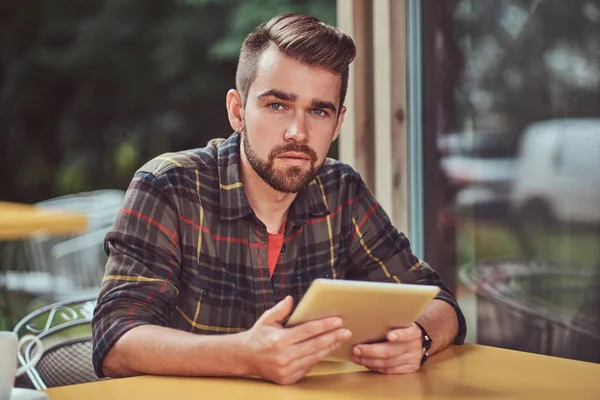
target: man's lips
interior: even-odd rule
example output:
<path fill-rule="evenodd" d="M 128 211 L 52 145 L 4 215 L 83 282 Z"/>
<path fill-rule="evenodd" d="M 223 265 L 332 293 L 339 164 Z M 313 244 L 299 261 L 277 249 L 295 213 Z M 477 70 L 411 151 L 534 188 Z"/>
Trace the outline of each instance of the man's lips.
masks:
<path fill-rule="evenodd" d="M 277 156 L 279 158 L 299 159 L 307 160 L 310 160 L 311 158 L 308 154 L 301 152 L 284 152 L 286 153 L 282 153 Z"/>
<path fill-rule="evenodd" d="M 308 165 L 311 161 L 311 156 L 303 152 L 285 152 L 278 155 L 277 157 L 280 161 L 289 166 L 301 167 Z"/>

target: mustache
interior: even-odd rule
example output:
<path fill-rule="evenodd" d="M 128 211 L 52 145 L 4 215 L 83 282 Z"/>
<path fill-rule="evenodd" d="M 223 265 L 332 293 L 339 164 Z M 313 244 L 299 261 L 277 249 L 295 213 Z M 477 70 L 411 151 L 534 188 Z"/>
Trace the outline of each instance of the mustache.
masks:
<path fill-rule="evenodd" d="M 269 157 L 272 160 L 279 155 L 288 152 L 297 152 L 306 154 L 310 158 L 313 163 L 317 161 L 318 158 L 316 152 L 312 148 L 305 144 L 295 143 L 286 143 L 288 144 L 279 145 L 275 146 L 271 151 Z"/>

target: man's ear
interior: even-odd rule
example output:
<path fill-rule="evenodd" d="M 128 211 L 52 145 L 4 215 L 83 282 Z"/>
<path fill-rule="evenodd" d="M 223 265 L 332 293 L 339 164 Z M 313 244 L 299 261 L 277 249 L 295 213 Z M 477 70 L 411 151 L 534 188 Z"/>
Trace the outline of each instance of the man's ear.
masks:
<path fill-rule="evenodd" d="M 243 106 L 241 94 L 235 89 L 231 89 L 227 92 L 226 101 L 226 105 L 228 116 L 229 122 L 232 129 L 241 132 L 243 128 Z"/>
<path fill-rule="evenodd" d="M 332 139 L 332 143 L 334 141 L 338 138 L 340 131 L 342 125 L 344 120 L 346 109 L 345 105 L 344 107 L 343 105 L 338 116 L 334 135 Z"/>

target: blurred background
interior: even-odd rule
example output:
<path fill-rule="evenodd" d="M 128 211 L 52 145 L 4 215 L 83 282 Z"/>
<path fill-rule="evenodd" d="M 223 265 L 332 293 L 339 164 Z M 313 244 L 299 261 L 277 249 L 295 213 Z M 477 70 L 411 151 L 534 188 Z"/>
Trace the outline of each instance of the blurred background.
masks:
<path fill-rule="evenodd" d="M 132 174 L 147 160 L 162 153 L 204 146 L 209 139 L 230 135 L 224 104 L 226 91 L 233 87 L 237 56 L 242 40 L 255 26 L 282 12 L 309 13 L 329 23 L 350 28 L 361 54 L 353 67 L 346 128 L 329 155 L 351 161 L 379 197 L 383 186 L 376 185 L 377 109 L 386 96 L 404 98 L 405 103 L 391 109 L 391 155 L 383 163 L 406 159 L 408 163 L 394 169 L 393 182 L 411 192 L 420 187 L 416 202 L 390 194 L 390 208 L 405 210 L 421 203 L 422 231 L 412 227 L 409 233 L 418 255 L 438 270 L 456 293 L 469 323 L 468 341 L 600 363 L 600 0 L 180 0 L 93 0 L 29 1 L 7 0 L 0 3 L 0 165 L 3 172 L 0 200 L 66 210 L 86 217 L 87 228 L 75 234 L 36 232 L 24 238 L 0 240 L 0 329 L 13 329 L 25 316 L 55 302 L 78 298 L 94 301 L 106 262 L 101 240 L 113 221 Z M 378 85 L 380 29 L 388 36 L 393 78 L 383 92 Z M 89 306 L 84 313 L 36 316 L 39 324 L 89 318 Z M 386 2 L 391 24 L 378 24 L 376 16 Z M 390 212 L 399 227 L 409 226 L 401 214 Z M 410 143 L 421 142 L 416 153 Z"/>

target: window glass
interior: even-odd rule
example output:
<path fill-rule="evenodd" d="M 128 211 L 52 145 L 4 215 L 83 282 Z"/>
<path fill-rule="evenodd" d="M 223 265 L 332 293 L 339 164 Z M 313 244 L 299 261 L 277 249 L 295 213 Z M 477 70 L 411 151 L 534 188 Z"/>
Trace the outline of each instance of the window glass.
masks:
<path fill-rule="evenodd" d="M 600 1 L 590 0 L 423 0 L 422 5 L 422 76 L 423 118 L 425 237 L 425 257 L 451 282 L 466 313 L 469 324 L 468 340 L 484 344 L 600 363 L 600 21 Z"/>

